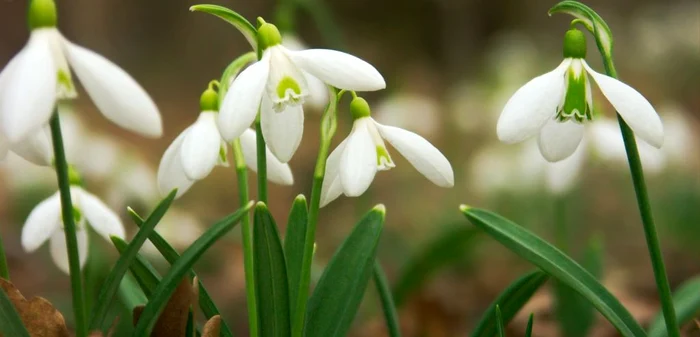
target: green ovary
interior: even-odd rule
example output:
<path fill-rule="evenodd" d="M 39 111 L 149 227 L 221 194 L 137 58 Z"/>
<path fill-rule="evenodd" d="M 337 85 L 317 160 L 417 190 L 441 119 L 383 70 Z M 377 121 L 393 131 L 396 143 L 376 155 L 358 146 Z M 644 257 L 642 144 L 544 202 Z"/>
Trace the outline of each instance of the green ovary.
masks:
<path fill-rule="evenodd" d="M 587 101 L 587 77 L 583 71 L 576 75 L 574 70 L 570 68 L 567 73 L 566 79 L 567 83 L 566 91 L 563 106 L 559 107 L 556 118 L 560 122 L 565 122 L 573 119 L 575 122 L 582 123 L 587 120 L 592 120 L 591 108 Z"/>
<path fill-rule="evenodd" d="M 301 88 L 297 81 L 292 78 L 288 76 L 284 76 L 279 82 L 277 86 L 277 96 L 281 99 L 285 99 L 287 95 L 288 90 L 290 90 L 297 96 L 301 96 Z"/>

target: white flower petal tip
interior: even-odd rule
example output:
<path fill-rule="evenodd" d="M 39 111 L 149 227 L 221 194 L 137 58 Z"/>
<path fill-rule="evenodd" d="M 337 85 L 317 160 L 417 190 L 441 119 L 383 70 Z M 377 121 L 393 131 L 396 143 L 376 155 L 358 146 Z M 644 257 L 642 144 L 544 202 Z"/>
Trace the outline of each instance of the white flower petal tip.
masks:
<path fill-rule="evenodd" d="M 67 247 L 65 237 L 65 233 L 63 230 L 59 230 L 52 233 L 50 245 L 50 253 L 53 260 L 57 267 L 66 274 L 70 274 L 70 270 Z M 88 238 L 86 230 L 77 230 L 76 232 L 78 247 L 78 251 L 80 268 L 82 269 L 87 262 L 88 250 Z"/>
<path fill-rule="evenodd" d="M 53 159 L 53 152 L 48 128 L 43 128 L 38 131 L 30 133 L 25 139 L 9 146 L 11 150 L 26 160 L 40 166 L 51 166 Z"/>
<path fill-rule="evenodd" d="M 61 211 L 60 196 L 58 192 L 41 202 L 31 211 L 23 227 L 21 235 L 21 243 L 24 250 L 28 252 L 33 252 L 52 236 L 54 232 L 59 231 L 61 224 Z"/>
<path fill-rule="evenodd" d="M 64 39 L 64 48 L 67 57 L 72 67 L 85 89 L 100 111 L 107 119 L 124 128 L 148 137 L 156 138 L 162 136 L 162 121 L 161 116 L 154 102 L 142 87 L 127 73 L 122 69 L 102 56 L 92 51 L 74 44 Z"/>
<path fill-rule="evenodd" d="M 281 163 L 288 163 L 298 148 L 301 142 L 303 134 L 304 113 L 301 105 L 293 106 L 288 106 L 281 112 L 275 112 L 269 99 L 263 97 L 261 109 L 261 121 L 262 131 L 267 144 L 268 148 Z"/>
<path fill-rule="evenodd" d="M 220 157 L 221 139 L 216 122 L 216 114 L 213 112 L 202 112 L 196 122 L 188 129 L 180 148 L 180 156 L 181 162 L 184 172 L 188 179 L 193 180 L 199 180 L 204 178 L 209 175 L 218 162 Z"/>
<path fill-rule="evenodd" d="M 272 153 L 269 148 L 266 148 L 267 168 L 267 177 L 270 182 L 281 185 L 293 185 L 294 181 L 292 172 L 289 165 L 280 162 Z M 257 166 L 256 135 L 254 130 L 246 129 L 240 137 L 241 148 L 246 166 L 253 171 L 257 173 Z"/>
<path fill-rule="evenodd" d="M 302 51 L 289 51 L 293 62 L 310 74 L 318 78 L 324 82 L 341 89 L 359 91 L 374 91 L 386 88 L 386 83 L 384 79 L 377 69 L 365 61 L 349 54 L 337 51 L 324 49 L 310 49 Z"/>
<path fill-rule="evenodd" d="M 664 139 L 663 125 L 659 116 L 653 107 L 645 97 L 635 89 L 624 83 L 618 80 L 603 74 L 595 72 L 584 60 L 583 64 L 586 70 L 593 78 L 598 85 L 604 95 L 638 137 L 654 147 L 659 148 L 663 145 Z"/>
<path fill-rule="evenodd" d="M 240 137 L 250 126 L 254 121 L 260 106 L 266 83 L 270 69 L 268 58 L 264 57 L 262 61 L 257 62 L 241 72 L 239 76 L 235 78 L 221 105 L 218 120 L 218 126 L 222 137 L 228 141 L 232 141 Z"/>
<path fill-rule="evenodd" d="M 544 158 L 550 162 L 557 162 L 566 159 L 574 153 L 580 144 L 583 137 L 584 129 L 584 125 L 574 122 L 566 122 L 562 123 L 554 120 L 549 120 L 541 130 L 538 140 L 539 149 Z"/>
<path fill-rule="evenodd" d="M 124 226 L 118 215 L 105 204 L 100 199 L 81 188 L 76 188 L 76 201 L 79 202 L 80 209 L 83 213 L 87 221 L 92 228 L 106 240 L 110 240 L 110 236 L 115 236 L 124 239 L 125 237 L 125 231 Z"/>
<path fill-rule="evenodd" d="M 188 178 L 184 171 L 182 164 L 181 153 L 181 146 L 187 133 L 190 129 L 188 128 L 181 133 L 166 150 L 160 162 L 157 174 L 158 189 L 163 197 L 172 191 L 172 190 L 177 188 L 176 198 L 181 197 L 194 183 L 194 181 Z"/>

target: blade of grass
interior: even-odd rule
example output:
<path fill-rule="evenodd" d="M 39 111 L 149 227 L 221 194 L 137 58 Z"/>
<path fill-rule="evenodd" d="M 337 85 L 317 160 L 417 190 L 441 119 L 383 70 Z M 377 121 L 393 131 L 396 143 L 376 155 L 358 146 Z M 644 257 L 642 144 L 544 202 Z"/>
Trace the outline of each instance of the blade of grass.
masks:
<path fill-rule="evenodd" d="M 389 284 L 379 261 L 375 260 L 373 272 L 375 285 L 379 294 L 385 319 L 390 337 L 400 337 L 401 335 L 398 315 L 396 311 L 396 307 L 393 300 Z"/>
<path fill-rule="evenodd" d="M 29 333 L 25 327 L 13 304 L 5 291 L 0 288 L 0 333 L 6 336 L 30 337 Z"/>

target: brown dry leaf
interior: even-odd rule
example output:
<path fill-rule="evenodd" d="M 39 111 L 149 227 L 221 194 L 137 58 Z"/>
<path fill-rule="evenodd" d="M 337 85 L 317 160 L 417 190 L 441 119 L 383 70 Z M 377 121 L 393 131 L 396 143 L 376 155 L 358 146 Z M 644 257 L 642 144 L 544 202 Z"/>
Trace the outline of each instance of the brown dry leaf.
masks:
<path fill-rule="evenodd" d="M 34 337 L 68 337 L 69 335 L 64 318 L 60 312 L 54 308 L 52 304 L 44 298 L 38 297 L 34 297 L 27 301 L 17 288 L 10 282 L 0 278 L 0 286 L 7 294 L 17 311 L 30 335 Z"/>
<path fill-rule="evenodd" d="M 221 323 L 221 318 L 219 315 L 215 315 L 208 320 L 204 326 L 203 330 L 202 337 L 219 337 L 220 335 Z"/>
<path fill-rule="evenodd" d="M 191 303 L 193 298 L 192 291 L 192 286 L 186 276 L 180 283 L 171 296 L 156 323 L 151 334 L 152 337 L 182 337 L 186 335 L 187 323 Z M 143 311 L 144 306 L 136 306 L 133 311 L 133 323 L 137 323 Z"/>

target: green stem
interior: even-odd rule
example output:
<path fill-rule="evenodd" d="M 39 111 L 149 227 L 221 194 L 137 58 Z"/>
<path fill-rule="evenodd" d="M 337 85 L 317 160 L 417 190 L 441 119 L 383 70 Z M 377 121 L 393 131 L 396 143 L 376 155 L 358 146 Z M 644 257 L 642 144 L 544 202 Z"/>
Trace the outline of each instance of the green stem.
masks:
<path fill-rule="evenodd" d="M 9 269 L 7 263 L 7 261 L 4 247 L 2 239 L 2 237 L 0 237 L 0 278 L 2 278 L 6 280 L 10 280 Z"/>
<path fill-rule="evenodd" d="M 391 289 L 380 263 L 375 260 L 373 272 L 374 280 L 376 286 L 379 293 L 386 322 L 389 334 L 390 337 L 401 337 L 398 315 L 396 311 L 396 307 L 391 293 Z"/>
<path fill-rule="evenodd" d="M 254 255 L 250 220 L 248 214 L 244 214 L 241 221 L 242 229 L 242 235 L 244 258 L 244 266 L 246 290 L 248 315 L 249 315 L 249 321 L 250 337 L 258 337 L 258 316 L 255 283 L 254 278 Z M 247 169 L 239 140 L 235 140 L 232 144 L 233 154 L 237 175 L 239 195 L 239 202 L 242 207 L 248 204 L 249 200 L 248 189 Z"/>
<path fill-rule="evenodd" d="M 256 129 L 256 140 L 257 162 L 257 176 L 258 200 L 263 202 L 267 204 L 268 197 L 267 184 L 267 170 L 266 149 L 266 145 L 263 133 L 262 132 L 260 117 L 259 113 L 255 123 Z"/>
<path fill-rule="evenodd" d="M 662 309 L 666 323 L 668 336 L 673 337 L 679 337 L 681 336 L 677 320 L 665 266 L 655 225 L 653 218 L 642 166 L 634 134 L 631 129 L 619 114 L 617 115 L 628 159 L 629 166 L 636 195 L 639 210 L 641 217 L 656 283 L 662 305 Z M 603 55 L 603 62 L 607 75 L 618 78 L 611 55 Z"/>
<path fill-rule="evenodd" d="M 84 305 L 84 296 L 83 292 L 76 231 L 76 226 L 74 222 L 73 209 L 71 198 L 70 185 L 68 171 L 69 170 L 62 139 L 60 121 L 57 108 L 55 110 L 50 120 L 50 125 L 54 150 L 55 166 L 60 193 L 62 218 L 68 254 L 74 316 L 75 316 L 76 332 L 76 337 L 85 337 L 87 334 Z"/>

